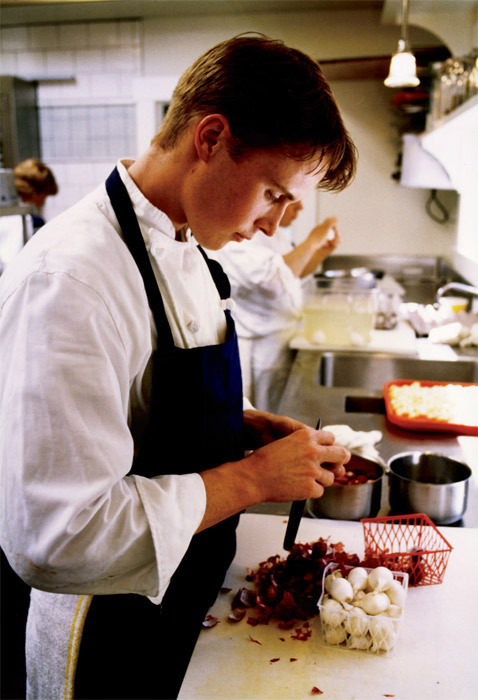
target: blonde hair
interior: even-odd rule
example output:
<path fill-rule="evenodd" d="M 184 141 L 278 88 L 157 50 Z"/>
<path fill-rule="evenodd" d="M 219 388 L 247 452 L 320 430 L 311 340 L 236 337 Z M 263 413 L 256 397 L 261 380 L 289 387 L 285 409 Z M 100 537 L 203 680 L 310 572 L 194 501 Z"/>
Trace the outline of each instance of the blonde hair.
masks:
<path fill-rule="evenodd" d="M 311 160 L 315 169 L 325 162 L 329 170 L 318 187 L 322 189 L 337 191 L 344 189 L 354 177 L 357 157 L 355 147 L 344 125 L 335 99 L 317 61 L 298 50 L 288 47 L 281 41 L 271 39 L 263 35 L 246 36 L 240 35 L 217 45 L 198 58 L 179 80 L 163 122 L 152 143 L 166 150 L 174 148 L 180 137 L 193 121 L 199 120 L 208 114 L 219 113 L 227 117 L 233 139 L 230 150 L 231 156 L 238 158 L 250 149 L 278 149 L 286 155 L 299 161 Z"/>

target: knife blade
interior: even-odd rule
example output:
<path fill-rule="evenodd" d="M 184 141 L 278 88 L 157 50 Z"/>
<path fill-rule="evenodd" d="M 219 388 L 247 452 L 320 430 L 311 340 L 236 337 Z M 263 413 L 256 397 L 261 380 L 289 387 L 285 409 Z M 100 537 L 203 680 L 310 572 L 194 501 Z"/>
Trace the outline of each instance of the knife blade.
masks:
<path fill-rule="evenodd" d="M 288 522 L 284 539 L 283 547 L 286 551 L 290 551 L 293 547 L 305 506 L 307 500 L 302 500 L 300 501 L 294 501 L 291 506 Z M 319 418 L 316 428 L 319 431 L 321 424 L 321 419 Z"/>

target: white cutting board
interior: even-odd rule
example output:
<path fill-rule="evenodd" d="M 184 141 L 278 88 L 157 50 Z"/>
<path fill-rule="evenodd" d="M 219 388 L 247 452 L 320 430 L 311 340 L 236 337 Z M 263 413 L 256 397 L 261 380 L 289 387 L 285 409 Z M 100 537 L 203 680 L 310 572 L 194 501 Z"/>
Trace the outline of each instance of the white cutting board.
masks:
<path fill-rule="evenodd" d="M 304 336 L 298 335 L 292 338 L 289 345 L 292 349 L 298 349 L 313 350 L 321 352 L 330 351 L 363 352 L 384 352 L 398 354 L 415 355 L 417 350 L 417 339 L 413 328 L 405 321 L 400 321 L 394 329 L 388 330 L 372 330 L 370 342 L 366 345 L 362 346 L 334 346 L 323 344 L 318 344 L 310 343 Z"/>
<path fill-rule="evenodd" d="M 312 622 L 312 637 L 307 641 L 290 640 L 291 632 L 280 631 L 274 624 L 251 627 L 245 620 L 234 624 L 226 621 L 232 593 L 220 595 L 210 612 L 220 618 L 220 624 L 201 633 L 179 695 L 179 700 L 290 700 L 309 699 L 314 686 L 322 690 L 324 700 L 380 700 L 388 695 L 403 700 L 476 700 L 478 692 L 476 629 L 478 625 L 478 606 L 474 603 L 478 567 L 477 560 L 478 530 L 446 527 L 440 530 L 453 547 L 443 584 L 409 589 L 399 636 L 392 656 L 379 656 L 322 645 L 317 617 Z M 287 555 L 282 548 L 286 519 L 282 516 L 246 513 L 242 515 L 238 533 L 238 552 L 224 583 L 235 591 L 243 586 L 253 587 L 244 578 L 248 567 L 253 569 L 269 556 L 276 554 Z M 332 542 L 342 541 L 349 552 L 364 553 L 361 523 L 303 518 L 297 541 L 306 542 L 330 536 Z M 250 636 L 262 644 L 251 641 Z"/>

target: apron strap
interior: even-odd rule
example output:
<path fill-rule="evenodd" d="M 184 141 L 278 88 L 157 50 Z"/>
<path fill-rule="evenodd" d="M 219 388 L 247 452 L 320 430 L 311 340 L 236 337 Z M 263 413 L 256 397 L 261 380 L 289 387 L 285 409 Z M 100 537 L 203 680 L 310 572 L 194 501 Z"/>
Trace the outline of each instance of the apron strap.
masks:
<path fill-rule="evenodd" d="M 227 299 L 231 296 L 231 286 L 228 278 L 221 265 L 216 261 L 209 258 L 201 246 L 197 245 L 198 248 L 204 258 L 215 283 L 222 300 Z"/>
<path fill-rule="evenodd" d="M 174 341 L 164 307 L 163 301 L 138 222 L 127 190 L 119 174 L 116 166 L 106 180 L 106 189 L 126 243 L 142 275 L 149 303 L 155 322 L 158 336 L 165 347 L 174 347 Z M 231 289 L 229 281 L 220 264 L 214 260 L 210 260 L 200 245 L 197 246 L 205 261 L 222 300 L 231 296 Z"/>
<path fill-rule="evenodd" d="M 174 347 L 174 341 L 166 315 L 163 302 L 139 225 L 129 195 L 116 166 L 105 182 L 106 189 L 126 243 L 138 267 L 143 279 L 149 303 L 155 322 L 158 336 L 164 344 L 170 347 Z"/>

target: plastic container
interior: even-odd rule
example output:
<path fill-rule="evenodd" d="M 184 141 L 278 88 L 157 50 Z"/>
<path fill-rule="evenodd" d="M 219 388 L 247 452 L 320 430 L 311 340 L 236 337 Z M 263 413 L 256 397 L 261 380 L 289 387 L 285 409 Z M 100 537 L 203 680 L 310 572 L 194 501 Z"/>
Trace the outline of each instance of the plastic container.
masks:
<path fill-rule="evenodd" d="M 469 302 L 468 298 L 453 296 L 442 296 L 439 301 L 439 307 L 448 310 L 452 311 L 454 313 L 458 313 L 461 311 L 466 311 L 468 307 Z"/>
<path fill-rule="evenodd" d="M 392 570 L 406 572 L 409 576 L 409 585 L 414 586 L 438 584 L 442 583 L 450 554 L 453 548 L 443 536 L 429 517 L 423 513 L 410 515 L 392 516 L 362 519 L 365 552 L 381 553 L 384 557 L 384 565 Z"/>
<path fill-rule="evenodd" d="M 350 610 L 330 609 L 325 603 L 327 593 L 325 589 L 325 578 L 333 571 L 339 567 L 345 577 L 353 567 L 343 566 L 333 562 L 324 569 L 322 592 L 319 602 L 319 608 L 323 643 L 330 646 L 377 655 L 389 655 L 395 647 L 403 614 L 408 586 L 408 574 L 400 572 L 393 572 L 393 578 L 400 583 L 404 590 L 404 599 L 400 615 L 393 617 L 384 614 L 370 615 L 358 612 L 352 605 Z M 372 569 L 366 568 L 368 574 Z"/>
<path fill-rule="evenodd" d="M 303 311 L 303 322 L 302 333 L 308 342 L 320 345 L 343 347 L 362 347 L 368 345 L 371 339 L 371 333 L 375 325 L 378 300 L 378 293 L 376 289 L 317 289 L 308 293 L 305 299 Z"/>

